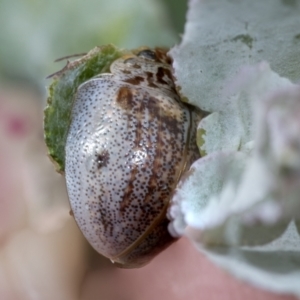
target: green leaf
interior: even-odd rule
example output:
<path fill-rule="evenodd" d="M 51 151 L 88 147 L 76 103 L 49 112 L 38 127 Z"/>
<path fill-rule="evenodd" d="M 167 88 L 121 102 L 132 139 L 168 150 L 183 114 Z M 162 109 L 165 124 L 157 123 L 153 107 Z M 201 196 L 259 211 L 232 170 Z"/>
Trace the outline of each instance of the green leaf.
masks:
<path fill-rule="evenodd" d="M 96 47 L 80 59 L 67 64 L 67 66 L 62 70 L 54 75 L 54 81 L 49 87 L 49 95 L 45 111 L 44 128 L 45 139 L 50 156 L 56 164 L 59 172 L 64 172 L 65 156 L 65 145 L 69 126 L 74 94 L 75 94 L 79 85 L 89 79 L 101 73 L 109 72 L 109 68 L 112 62 L 124 54 L 125 50 L 120 50 L 111 45 L 100 47 Z"/>

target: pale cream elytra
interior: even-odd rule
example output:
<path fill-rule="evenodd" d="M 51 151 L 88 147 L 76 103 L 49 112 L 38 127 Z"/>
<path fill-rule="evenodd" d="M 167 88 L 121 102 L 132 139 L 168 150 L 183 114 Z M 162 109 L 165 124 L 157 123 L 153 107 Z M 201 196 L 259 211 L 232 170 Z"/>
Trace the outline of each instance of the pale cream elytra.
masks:
<path fill-rule="evenodd" d="M 174 241 L 168 232 L 167 227 L 169 222 L 166 215 L 170 198 L 183 172 L 188 169 L 192 162 L 200 156 L 196 144 L 196 126 L 199 116 L 194 110 L 182 103 L 176 91 L 172 76 L 171 61 L 162 49 L 143 49 L 134 54 L 117 59 L 110 67 L 111 73 L 101 74 L 80 85 L 75 96 L 70 126 L 66 146 L 66 160 L 65 171 L 70 202 L 75 219 L 86 238 L 94 248 L 119 266 L 126 268 L 140 267 L 148 262 L 157 254 Z"/>

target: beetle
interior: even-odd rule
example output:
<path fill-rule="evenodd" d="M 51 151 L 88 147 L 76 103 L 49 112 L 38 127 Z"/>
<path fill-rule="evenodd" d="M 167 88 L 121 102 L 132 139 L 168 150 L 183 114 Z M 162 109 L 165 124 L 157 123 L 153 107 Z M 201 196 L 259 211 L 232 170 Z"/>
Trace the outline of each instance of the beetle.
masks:
<path fill-rule="evenodd" d="M 158 48 L 153 49 L 143 48 L 115 60 L 110 67 L 110 73 L 102 73 L 86 81 L 79 86 L 75 95 L 71 115 L 71 121 L 65 148 L 65 171 L 68 194 L 75 219 L 86 238 L 95 249 L 120 267 L 127 268 L 141 267 L 150 261 L 155 255 L 163 250 L 174 241 L 167 229 L 169 221 L 166 216 L 169 202 L 181 176 L 199 156 L 199 151 L 196 145 L 196 129 L 200 116 L 199 112 L 182 102 L 176 90 L 172 73 L 172 62 L 165 50 Z"/>

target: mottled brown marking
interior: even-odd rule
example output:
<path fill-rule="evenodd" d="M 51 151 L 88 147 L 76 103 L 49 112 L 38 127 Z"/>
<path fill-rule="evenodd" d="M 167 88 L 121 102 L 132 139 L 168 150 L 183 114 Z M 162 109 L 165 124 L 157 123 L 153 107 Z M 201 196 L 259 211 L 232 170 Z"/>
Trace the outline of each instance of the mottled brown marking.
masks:
<path fill-rule="evenodd" d="M 98 218 L 96 218 L 97 222 L 101 223 L 103 226 L 105 231 L 111 231 L 112 227 L 113 227 L 112 224 L 110 216 L 110 213 L 102 204 L 101 209 L 96 210 L 99 214 Z M 97 198 L 99 199 L 99 203 L 102 203 L 102 200 L 100 196 Z M 100 207 L 99 205 L 98 207 Z"/>
<path fill-rule="evenodd" d="M 178 135 L 183 134 L 182 126 L 182 122 L 179 120 L 177 120 L 175 116 L 168 115 L 164 115 L 163 117 L 162 115 L 162 121 L 165 125 L 168 128 L 164 129 L 167 130 L 175 135 L 175 137 L 178 137 Z"/>
<path fill-rule="evenodd" d="M 174 79 L 172 73 L 170 70 L 171 69 L 164 69 L 164 73 L 172 82 Z"/>
<path fill-rule="evenodd" d="M 161 110 L 159 106 L 156 98 L 152 97 L 151 96 L 147 105 L 151 116 L 153 118 L 157 117 L 156 118 L 160 121 L 158 121 L 158 128 L 156 132 L 156 137 L 157 143 L 155 149 L 155 157 L 152 168 L 152 172 L 148 185 L 148 191 L 147 195 L 144 200 L 145 204 L 149 203 L 152 195 L 156 189 L 158 180 L 157 175 L 158 171 L 161 167 L 162 149 L 161 144 L 162 146 L 161 136 L 160 134 L 162 130 L 161 114 Z M 157 201 L 162 201 L 162 203 L 164 199 L 157 199 Z"/>
<path fill-rule="evenodd" d="M 148 85 L 149 87 L 158 88 L 158 87 L 153 81 L 153 73 L 151 72 L 146 72 L 147 79 Z"/>
<path fill-rule="evenodd" d="M 120 70 L 125 74 L 130 74 L 132 73 L 128 70 Z"/>
<path fill-rule="evenodd" d="M 129 183 L 126 188 L 123 199 L 120 204 L 120 213 L 123 215 L 126 209 L 126 208 L 130 206 L 132 201 L 131 197 L 133 192 L 134 192 L 134 187 L 133 183 L 136 178 L 136 175 L 138 172 L 137 166 L 134 166 L 131 170 L 130 178 Z"/>
<path fill-rule="evenodd" d="M 130 179 L 125 191 L 123 200 L 121 201 L 120 206 L 120 213 L 122 214 L 125 212 L 126 208 L 130 206 L 132 201 L 131 197 L 134 191 L 134 187 L 133 183 L 135 182 L 138 171 L 137 165 L 136 166 L 135 163 L 131 169 Z M 136 151 L 137 150 L 139 150 L 139 146 L 141 141 L 142 135 L 142 119 L 141 121 L 142 116 L 142 112 L 145 108 L 145 107 L 142 102 L 138 102 L 137 113 L 135 118 L 137 122 L 135 129 L 135 138 L 134 143 Z M 139 118 L 136 116 L 140 116 Z"/>
<path fill-rule="evenodd" d="M 149 111 L 149 114 L 153 117 L 158 117 L 160 115 L 160 111 L 161 109 L 157 98 L 150 96 L 147 103 L 147 107 Z"/>
<path fill-rule="evenodd" d="M 170 65 L 172 64 L 172 60 L 171 57 L 168 56 L 167 53 L 168 50 L 164 48 L 155 48 L 156 58 L 157 56 L 157 61 L 162 63 L 166 63 Z"/>
<path fill-rule="evenodd" d="M 157 82 L 168 85 L 170 83 L 164 80 L 164 76 L 167 75 L 167 77 L 171 80 L 172 80 L 172 76 L 170 70 L 162 67 L 159 67 L 156 74 L 156 78 Z"/>
<path fill-rule="evenodd" d="M 145 80 L 144 79 L 144 78 L 140 76 L 136 76 L 136 77 L 124 80 L 124 82 L 126 82 L 130 84 L 137 85 L 138 85 Z"/>
<path fill-rule="evenodd" d="M 126 87 L 121 87 L 118 92 L 117 96 L 116 97 L 116 101 L 123 109 L 128 110 L 132 109 L 133 105 L 133 94 L 130 88 Z"/>
<path fill-rule="evenodd" d="M 147 77 L 147 80 L 153 80 L 153 73 L 151 72 L 145 72 Z"/>
<path fill-rule="evenodd" d="M 97 154 L 96 153 L 96 158 L 97 168 L 100 169 L 102 167 L 106 167 L 109 161 L 109 152 L 107 150 L 103 150 L 101 153 Z"/>
<path fill-rule="evenodd" d="M 137 69 L 141 69 L 141 66 L 135 63 L 135 64 L 132 65 L 133 68 Z"/>

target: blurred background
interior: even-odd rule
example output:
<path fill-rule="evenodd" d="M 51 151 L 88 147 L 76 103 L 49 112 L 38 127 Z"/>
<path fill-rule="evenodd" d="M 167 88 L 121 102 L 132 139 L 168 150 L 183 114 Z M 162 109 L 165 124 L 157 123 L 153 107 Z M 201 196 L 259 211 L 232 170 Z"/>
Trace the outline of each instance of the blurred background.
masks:
<path fill-rule="evenodd" d="M 52 63 L 55 59 L 72 54 L 86 52 L 98 45 L 112 43 L 119 47 L 132 48 L 143 45 L 154 46 L 165 46 L 170 47 L 179 42 L 184 25 L 186 6 L 186 0 L 173 1 L 169 0 L 113 0 L 109 1 L 101 0 L 90 0 L 86 1 L 72 0 L 53 1 L 31 0 L 0 0 L 0 76 L 5 79 L 21 78 L 40 83 L 50 73 L 60 67 Z"/>

